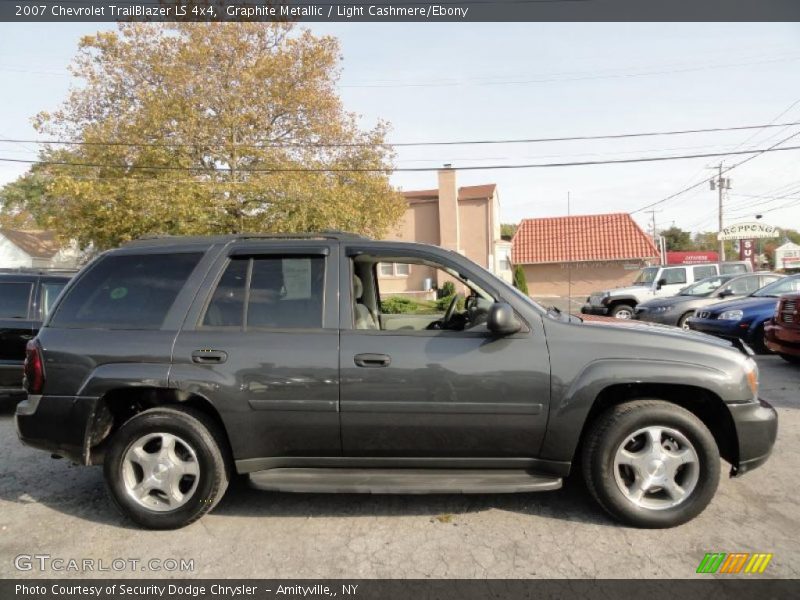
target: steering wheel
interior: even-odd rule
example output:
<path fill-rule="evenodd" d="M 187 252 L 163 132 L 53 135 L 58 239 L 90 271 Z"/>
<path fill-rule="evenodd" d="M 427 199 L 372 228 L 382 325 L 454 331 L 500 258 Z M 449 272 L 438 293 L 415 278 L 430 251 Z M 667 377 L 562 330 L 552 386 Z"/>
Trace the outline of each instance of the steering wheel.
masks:
<path fill-rule="evenodd" d="M 455 314 L 455 313 L 459 299 L 463 298 L 463 294 L 458 293 L 454 295 L 454 296 L 451 302 L 446 311 L 444 316 L 441 321 L 441 326 L 443 329 L 447 329 Z"/>

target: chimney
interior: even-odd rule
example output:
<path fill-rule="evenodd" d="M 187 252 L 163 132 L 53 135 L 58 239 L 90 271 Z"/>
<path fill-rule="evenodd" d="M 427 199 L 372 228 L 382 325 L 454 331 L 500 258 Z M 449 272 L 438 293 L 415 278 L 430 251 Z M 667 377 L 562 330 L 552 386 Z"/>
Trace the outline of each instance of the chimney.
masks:
<path fill-rule="evenodd" d="M 459 213 L 458 202 L 458 190 L 456 182 L 456 172 L 449 163 L 438 171 L 438 197 L 440 246 L 448 250 L 460 251 Z"/>

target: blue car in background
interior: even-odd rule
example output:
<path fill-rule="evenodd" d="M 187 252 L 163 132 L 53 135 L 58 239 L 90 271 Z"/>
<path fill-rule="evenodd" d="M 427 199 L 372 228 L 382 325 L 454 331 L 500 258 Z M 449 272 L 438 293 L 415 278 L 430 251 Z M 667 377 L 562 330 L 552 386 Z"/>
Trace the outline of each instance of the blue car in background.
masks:
<path fill-rule="evenodd" d="M 768 352 L 764 342 L 764 325 L 774 314 L 780 295 L 800 291 L 800 275 L 794 275 L 771 283 L 743 298 L 718 303 L 697 309 L 694 316 L 687 320 L 689 329 L 728 339 L 742 339 L 756 351 L 762 353 Z"/>

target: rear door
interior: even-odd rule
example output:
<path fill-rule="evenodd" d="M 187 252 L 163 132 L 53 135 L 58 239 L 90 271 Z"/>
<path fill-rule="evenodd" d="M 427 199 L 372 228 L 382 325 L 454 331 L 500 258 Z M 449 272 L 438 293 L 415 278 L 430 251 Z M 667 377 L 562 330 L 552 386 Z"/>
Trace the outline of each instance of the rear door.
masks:
<path fill-rule="evenodd" d="M 28 276 L 7 276 L 0 279 L 0 390 L 4 388 L 15 390 L 22 388 L 22 367 L 25 356 L 25 347 L 27 343 L 34 335 L 34 317 L 31 306 L 34 295 L 35 285 L 35 278 Z"/>
<path fill-rule="evenodd" d="M 225 250 L 207 276 L 176 341 L 170 383 L 184 391 L 205 397 L 215 405 L 225 424 L 239 468 L 257 470 L 278 464 L 277 458 L 341 455 L 339 427 L 338 326 L 338 244 L 324 241 L 270 242 L 238 241 Z"/>

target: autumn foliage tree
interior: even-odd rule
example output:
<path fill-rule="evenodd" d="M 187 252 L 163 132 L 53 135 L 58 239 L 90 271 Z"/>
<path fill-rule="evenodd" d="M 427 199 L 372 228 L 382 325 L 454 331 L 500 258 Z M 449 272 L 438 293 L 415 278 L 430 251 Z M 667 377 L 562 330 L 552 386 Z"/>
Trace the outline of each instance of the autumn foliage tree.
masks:
<path fill-rule="evenodd" d="M 337 93 L 340 56 L 338 40 L 280 23 L 192 24 L 187 23 L 155 24 L 122 24 L 117 32 L 102 32 L 83 38 L 71 69 L 81 82 L 56 112 L 38 114 L 33 123 L 43 137 L 72 143 L 47 145 L 42 154 L 47 183 L 43 194 L 4 209 L 29 211 L 40 225 L 57 231 L 61 236 L 104 249 L 147 233 L 204 234 L 246 231 L 265 232 L 340 229 L 371 235 L 382 235 L 403 213 L 403 203 L 388 181 L 394 154 L 384 142 L 387 126 L 383 122 L 368 130 L 360 129 L 355 115 L 346 111 Z"/>

